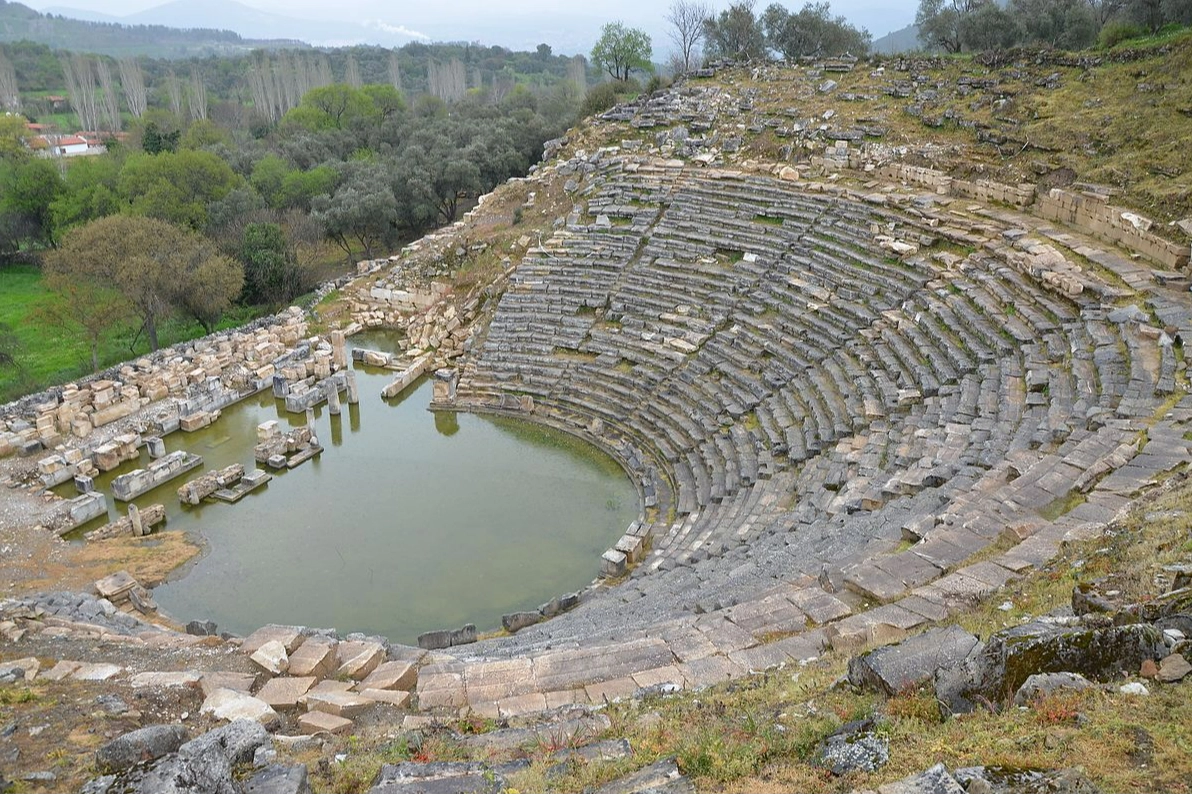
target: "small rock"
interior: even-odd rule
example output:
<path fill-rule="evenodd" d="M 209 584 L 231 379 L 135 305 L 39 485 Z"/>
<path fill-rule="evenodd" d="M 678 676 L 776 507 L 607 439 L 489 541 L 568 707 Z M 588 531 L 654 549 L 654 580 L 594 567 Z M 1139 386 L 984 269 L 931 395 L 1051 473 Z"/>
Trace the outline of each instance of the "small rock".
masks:
<path fill-rule="evenodd" d="M 931 768 L 903 779 L 880 786 L 877 792 L 890 795 L 901 795 L 905 793 L 938 793 L 945 795 L 965 793 L 965 789 L 948 771 L 942 763 L 938 763 Z"/>
<path fill-rule="evenodd" d="M 1178 682 L 1192 672 L 1192 665 L 1180 654 L 1171 654 L 1160 662 L 1156 678 L 1161 682 L 1170 683 Z"/>
<path fill-rule="evenodd" d="M 216 622 L 208 620 L 194 620 L 187 623 L 185 628 L 187 633 L 196 636 L 214 636 L 218 634 Z"/>
<path fill-rule="evenodd" d="M 277 676 L 287 672 L 289 664 L 288 654 L 283 643 L 277 640 L 273 640 L 265 643 L 252 654 L 250 659 L 267 673 Z"/>
<path fill-rule="evenodd" d="M 817 759 L 820 765 L 829 769 L 833 775 L 841 776 L 854 771 L 874 772 L 889 760 L 888 740 L 868 730 L 869 721 L 861 721 L 847 724 L 826 739 Z"/>
<path fill-rule="evenodd" d="M 302 730 L 313 734 L 324 733 L 338 734 L 348 730 L 354 725 L 351 720 L 319 711 L 310 711 L 298 717 L 298 725 Z"/>
<path fill-rule="evenodd" d="M 121 771 L 138 764 L 155 760 L 178 749 L 186 739 L 186 730 L 178 725 L 150 725 L 122 735 L 102 746 L 96 752 L 96 761 L 98 769 L 104 773 L 112 773 Z"/>
<path fill-rule="evenodd" d="M 272 764 L 243 782 L 243 793 L 268 793 L 272 794 L 307 793 L 311 792 L 306 765 L 302 764 L 292 765 Z"/>
<path fill-rule="evenodd" d="M 1142 683 L 1130 682 L 1119 687 L 1119 692 L 1126 695 L 1145 696 L 1149 696 L 1149 691 Z"/>
<path fill-rule="evenodd" d="M 1013 701 L 1014 705 L 1019 706 L 1025 705 L 1042 696 L 1048 695 L 1058 690 L 1065 689 L 1079 691 L 1093 687 L 1092 683 L 1081 675 L 1067 672 L 1032 674 L 1016 692 Z"/>
<path fill-rule="evenodd" d="M 1139 671 L 1139 676 L 1148 679 L 1153 679 L 1159 674 L 1159 666 L 1153 659 L 1147 659 L 1142 662 Z"/>

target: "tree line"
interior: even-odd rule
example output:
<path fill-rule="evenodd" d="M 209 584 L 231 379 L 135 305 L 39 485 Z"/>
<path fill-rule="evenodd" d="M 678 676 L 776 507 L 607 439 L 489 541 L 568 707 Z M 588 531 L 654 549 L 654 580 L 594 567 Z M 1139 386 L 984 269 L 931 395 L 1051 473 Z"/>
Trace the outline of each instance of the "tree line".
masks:
<path fill-rule="evenodd" d="M 1168 24 L 1192 25 L 1192 0 L 1010 0 L 1004 6 L 994 0 L 920 0 L 916 17 L 919 39 L 925 46 L 950 53 L 1003 49 L 1018 46 L 1046 46 L 1072 50 L 1088 48 L 1097 42 L 1106 47 L 1146 33 L 1155 34 Z"/>

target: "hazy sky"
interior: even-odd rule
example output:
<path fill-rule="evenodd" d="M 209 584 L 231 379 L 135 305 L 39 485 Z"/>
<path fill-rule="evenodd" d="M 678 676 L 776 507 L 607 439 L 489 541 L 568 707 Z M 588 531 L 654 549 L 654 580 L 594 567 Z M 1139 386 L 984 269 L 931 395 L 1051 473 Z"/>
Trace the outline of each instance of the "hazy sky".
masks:
<path fill-rule="evenodd" d="M 561 3 L 548 0 L 437 0 L 433 2 L 365 0 L 239 0 L 246 5 L 271 12 L 312 19 L 362 20 L 422 32 L 437 40 L 470 40 L 514 46 L 529 42 L 546 41 L 560 51 L 584 50 L 597 38 L 601 24 L 616 19 L 649 32 L 653 38 L 655 59 L 660 61 L 671 48 L 663 18 L 671 0 L 611 0 Z M 856 25 L 867 27 L 875 38 L 913 22 L 917 0 L 833 0 L 832 11 L 845 16 Z M 162 4 L 165 0 L 22 0 L 37 9 L 70 7 L 123 16 Z M 805 0 L 788 0 L 782 4 L 795 11 Z M 712 0 L 717 9 L 728 6 L 728 0 Z M 758 0 L 759 12 L 770 0 Z"/>

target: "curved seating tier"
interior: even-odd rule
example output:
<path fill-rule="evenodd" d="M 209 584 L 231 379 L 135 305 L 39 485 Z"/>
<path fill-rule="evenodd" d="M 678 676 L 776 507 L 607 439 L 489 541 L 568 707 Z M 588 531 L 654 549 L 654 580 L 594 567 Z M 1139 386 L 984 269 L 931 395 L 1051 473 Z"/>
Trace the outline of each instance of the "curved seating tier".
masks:
<path fill-rule="evenodd" d="M 705 172 L 621 157 L 588 178 L 579 209 L 516 269 L 484 339 L 462 373 L 457 393 L 461 406 L 498 410 L 509 395 L 532 396 L 534 416 L 594 436 L 623 455 L 648 493 L 646 520 L 654 526 L 653 548 L 624 584 L 564 617 L 503 640 L 493 651 L 588 643 L 618 626 L 618 637 L 762 598 L 778 583 L 822 583 L 883 603 L 935 579 L 998 539 L 1021 538 L 1063 508 L 1072 522 L 1107 519 L 1124 501 L 1123 493 L 1099 488 L 1137 453 L 1141 432 L 1172 389 L 1177 352 L 1104 300 L 1118 289 L 1091 269 L 1082 274 L 1089 288 L 1075 296 L 1049 288 L 1023 261 L 1022 235 L 1002 235 L 1023 220 L 998 212 L 955 211 L 918 201 L 876 203 L 842 190 L 824 191 L 747 173 Z M 880 238 L 903 240 L 919 249 L 898 259 L 877 243 Z"/>

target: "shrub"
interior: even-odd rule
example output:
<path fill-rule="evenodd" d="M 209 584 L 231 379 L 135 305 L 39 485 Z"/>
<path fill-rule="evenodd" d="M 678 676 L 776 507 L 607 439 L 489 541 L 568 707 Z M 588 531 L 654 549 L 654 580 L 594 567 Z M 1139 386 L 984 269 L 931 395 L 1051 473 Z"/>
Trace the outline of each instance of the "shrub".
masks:
<path fill-rule="evenodd" d="M 641 86 L 635 79 L 605 82 L 593 87 L 588 91 L 581 108 L 581 117 L 593 116 L 604 112 L 613 107 L 626 96 L 640 92 Z"/>
<path fill-rule="evenodd" d="M 1109 49 L 1124 41 L 1144 36 L 1147 32 L 1139 25 L 1119 20 L 1114 20 L 1105 24 L 1098 37 L 1098 46 L 1103 49 Z"/>

